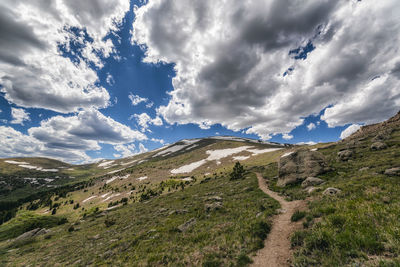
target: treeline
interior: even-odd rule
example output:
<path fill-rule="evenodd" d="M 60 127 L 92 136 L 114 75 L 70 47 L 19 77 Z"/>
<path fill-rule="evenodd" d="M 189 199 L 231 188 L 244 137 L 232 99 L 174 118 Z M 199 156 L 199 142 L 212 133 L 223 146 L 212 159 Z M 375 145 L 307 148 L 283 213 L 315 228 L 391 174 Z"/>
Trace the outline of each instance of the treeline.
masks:
<path fill-rule="evenodd" d="M 79 190 L 93 185 L 94 182 L 92 178 L 88 181 L 83 181 L 72 184 L 64 185 L 57 188 L 52 188 L 48 190 L 34 193 L 28 196 L 19 199 L 15 201 L 0 201 L 0 225 L 7 221 L 11 219 L 15 216 L 17 211 L 20 206 L 26 203 L 36 201 L 34 200 L 39 200 L 39 206 L 45 206 L 51 203 L 51 198 L 54 196 L 60 198 L 65 198 L 69 192 Z"/>

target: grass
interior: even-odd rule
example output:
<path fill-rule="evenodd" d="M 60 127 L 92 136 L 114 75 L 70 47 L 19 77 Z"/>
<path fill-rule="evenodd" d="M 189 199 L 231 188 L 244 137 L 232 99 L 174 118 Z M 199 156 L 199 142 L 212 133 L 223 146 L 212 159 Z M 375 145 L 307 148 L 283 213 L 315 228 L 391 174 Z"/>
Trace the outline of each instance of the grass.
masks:
<path fill-rule="evenodd" d="M 38 215 L 32 212 L 25 211 L 18 214 L 18 216 L 14 218 L 0 226 L 0 241 L 2 241 L 16 237 L 28 231 L 32 230 L 36 228 L 50 228 L 67 222 L 65 218 L 56 216 L 44 216 Z"/>
<path fill-rule="evenodd" d="M 280 204 L 266 195 L 258 188 L 256 176 L 249 173 L 244 179 L 230 181 L 228 175 L 216 176 L 206 182 L 191 184 L 176 192 L 153 197 L 146 201 L 131 203 L 111 211 L 104 217 L 100 212 L 82 219 L 77 219 L 72 230 L 69 224 L 55 227 L 51 239 L 45 239 L 40 237 L 37 241 L 21 247 L 16 251 L 4 252 L 5 243 L 0 243 L 4 253 L 0 253 L 0 263 L 18 265 L 30 264 L 37 265 L 54 265 L 58 263 L 69 265 L 101 265 L 119 265 L 142 266 L 154 265 L 177 266 L 246 266 L 250 261 L 249 255 L 261 248 L 270 228 L 269 218 L 275 213 Z M 184 232 L 179 231 L 178 226 L 193 219 L 197 222 Z M 204 206 L 218 201 L 222 202 L 222 208 L 207 211 Z M 219 201 L 215 196 L 222 197 Z"/>
<path fill-rule="evenodd" d="M 372 136 L 360 142 L 354 149 L 355 155 L 352 160 L 345 162 L 338 161 L 336 157 L 337 152 L 349 146 L 344 142 L 319 150 L 327 159 L 330 165 L 334 168 L 333 172 L 319 176 L 327 182 L 320 189 L 312 193 L 313 200 L 309 206 L 310 210 L 303 225 L 305 229 L 292 234 L 292 247 L 296 248 L 294 262 L 295 266 L 338 266 L 364 264 L 368 266 L 399 266 L 400 244 L 400 207 L 397 203 L 400 203 L 400 179 L 396 177 L 390 177 L 383 174 L 385 169 L 399 166 L 400 158 L 400 131 L 396 130 L 392 135 L 390 139 L 385 142 L 389 145 L 388 149 L 381 151 L 371 151 L 370 146 L 372 142 Z M 335 197 L 324 196 L 320 193 L 327 187 L 337 187 L 343 192 Z M 283 192 L 295 197 L 301 189 L 294 187 Z M 369 169 L 360 171 L 363 167 L 368 167 Z"/>
<path fill-rule="evenodd" d="M 296 210 L 291 217 L 291 221 L 294 222 L 296 222 L 302 219 L 306 216 L 306 212 L 304 211 L 302 211 Z"/>

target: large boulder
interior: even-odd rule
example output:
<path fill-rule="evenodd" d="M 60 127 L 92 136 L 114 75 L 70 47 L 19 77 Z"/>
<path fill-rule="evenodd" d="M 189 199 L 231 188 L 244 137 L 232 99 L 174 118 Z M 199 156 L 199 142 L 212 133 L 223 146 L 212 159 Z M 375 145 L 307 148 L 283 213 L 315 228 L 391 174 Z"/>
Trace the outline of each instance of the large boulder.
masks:
<path fill-rule="evenodd" d="M 371 145 L 371 149 L 374 150 L 382 150 L 387 148 L 387 145 L 385 143 L 381 142 L 375 142 Z"/>
<path fill-rule="evenodd" d="M 353 152 L 350 150 L 344 150 L 342 151 L 341 151 L 337 153 L 338 159 L 342 161 L 346 161 L 350 159 L 351 156 L 352 158 Z"/>
<path fill-rule="evenodd" d="M 195 218 L 191 218 L 191 219 L 182 224 L 183 225 L 178 226 L 178 230 L 181 232 L 185 232 L 190 228 L 196 224 L 196 220 Z"/>
<path fill-rule="evenodd" d="M 341 190 L 336 188 L 330 187 L 326 189 L 323 193 L 324 195 L 333 196 L 338 194 L 341 193 Z"/>
<path fill-rule="evenodd" d="M 320 152 L 307 150 L 297 150 L 280 158 L 279 165 L 279 175 L 277 185 L 282 187 L 291 184 L 298 183 L 304 181 L 308 177 L 313 177 L 325 173 L 330 170 L 323 155 Z"/>
<path fill-rule="evenodd" d="M 36 228 L 34 229 L 29 231 L 22 234 L 15 239 L 15 241 L 20 241 L 32 238 L 38 236 L 46 234 L 50 232 L 50 230 L 48 229 L 42 228 Z"/>

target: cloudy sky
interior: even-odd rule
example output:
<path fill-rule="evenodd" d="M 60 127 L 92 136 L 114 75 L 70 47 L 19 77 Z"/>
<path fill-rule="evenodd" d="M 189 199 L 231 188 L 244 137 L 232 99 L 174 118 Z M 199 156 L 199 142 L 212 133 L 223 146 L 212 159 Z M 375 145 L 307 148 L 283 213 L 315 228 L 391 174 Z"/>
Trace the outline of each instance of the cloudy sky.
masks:
<path fill-rule="evenodd" d="M 181 139 L 218 135 L 235 135 L 289 143 L 336 141 L 349 135 L 362 125 L 388 119 L 400 109 L 400 5 L 397 0 L 372 1 L 368 0 L 223 0 L 219 1 L 159 0 L 140 1 L 118 0 L 1 0 L 0 5 L 0 157 L 29 156 L 45 156 L 77 163 L 88 162 L 101 158 L 119 158 L 150 150 Z"/>

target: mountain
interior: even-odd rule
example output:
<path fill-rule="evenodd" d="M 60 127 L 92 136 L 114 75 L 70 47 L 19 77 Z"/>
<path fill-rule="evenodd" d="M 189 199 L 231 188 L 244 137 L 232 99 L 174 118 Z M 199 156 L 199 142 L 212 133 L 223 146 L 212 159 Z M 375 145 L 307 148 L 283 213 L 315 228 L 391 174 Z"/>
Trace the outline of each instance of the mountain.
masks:
<path fill-rule="evenodd" d="M 8 191 L 2 193 L 2 201 L 17 201 L 13 212 L 0 227 L 0 262 L 4 265 L 20 266 L 27 265 L 72 265 L 77 266 L 100 265 L 152 266 L 245 266 L 254 261 L 255 266 L 266 266 L 267 262 L 279 265 L 310 266 L 397 266 L 400 262 L 400 246 L 398 235 L 400 211 L 398 207 L 400 184 L 400 139 L 399 114 L 385 122 L 363 127 L 357 132 L 345 139 L 335 143 L 295 146 L 234 137 L 214 137 L 183 140 L 153 151 L 118 160 L 106 160 L 86 165 L 72 165 L 48 159 L 0 159 L 1 182 Z M 12 177 L 21 184 L 16 185 L 3 177 Z"/>

